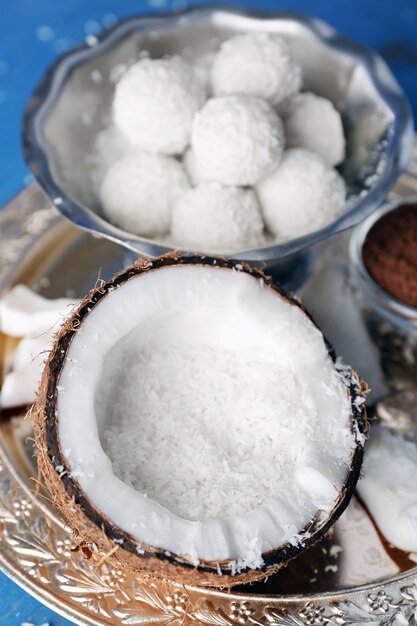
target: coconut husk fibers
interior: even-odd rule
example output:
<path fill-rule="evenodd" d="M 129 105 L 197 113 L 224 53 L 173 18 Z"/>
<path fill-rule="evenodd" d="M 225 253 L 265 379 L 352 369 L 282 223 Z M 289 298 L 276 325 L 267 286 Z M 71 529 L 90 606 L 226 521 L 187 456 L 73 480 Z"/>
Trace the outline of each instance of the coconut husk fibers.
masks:
<path fill-rule="evenodd" d="M 264 567 L 260 570 L 246 569 L 234 575 L 229 561 L 221 562 L 202 561 L 195 567 L 186 555 L 167 554 L 164 550 L 142 543 L 112 523 L 105 513 L 95 508 L 71 473 L 61 450 L 58 433 L 57 390 L 61 371 L 65 365 L 67 352 L 77 329 L 91 310 L 113 289 L 145 273 L 169 266 L 190 264 L 225 268 L 229 270 L 246 272 L 263 281 L 265 286 L 294 305 L 304 310 L 298 299 L 283 292 L 281 288 L 262 272 L 247 265 L 233 263 L 225 259 L 193 256 L 182 256 L 172 253 L 151 261 L 140 260 L 132 267 L 120 273 L 108 282 L 102 282 L 88 294 L 60 329 L 55 339 L 54 345 L 46 362 L 34 411 L 35 423 L 35 437 L 39 467 L 56 507 L 81 539 L 96 546 L 101 555 L 108 555 L 108 559 L 138 573 L 178 581 L 182 583 L 226 587 L 262 579 L 271 575 L 307 548 L 319 541 L 328 531 L 347 506 L 354 492 L 363 459 L 363 446 L 358 443 L 354 449 L 345 482 L 338 499 L 329 516 L 321 523 L 315 518 L 299 533 L 308 535 L 299 545 L 286 544 L 264 554 Z M 367 434 L 367 423 L 364 404 L 356 401 L 366 394 L 366 387 L 351 370 L 349 392 L 352 409 L 352 430 Z M 336 358 L 331 346 L 327 344 L 333 363 Z M 57 465 L 64 468 L 60 475 L 56 470 Z"/>

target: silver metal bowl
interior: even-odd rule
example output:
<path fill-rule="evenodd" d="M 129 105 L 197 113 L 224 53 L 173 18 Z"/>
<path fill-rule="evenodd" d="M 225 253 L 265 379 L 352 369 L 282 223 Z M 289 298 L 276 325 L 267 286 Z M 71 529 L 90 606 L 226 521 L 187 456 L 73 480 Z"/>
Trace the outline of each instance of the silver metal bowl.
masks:
<path fill-rule="evenodd" d="M 411 110 L 403 93 L 386 65 L 378 55 L 339 36 L 332 28 L 318 20 L 285 14 L 268 14 L 217 8 L 199 8 L 176 14 L 133 17 L 104 32 L 98 37 L 60 57 L 44 76 L 27 104 L 23 129 L 23 147 L 26 160 L 36 179 L 63 215 L 78 226 L 108 238 L 142 255 L 157 256 L 172 249 L 167 243 L 132 235 L 116 227 L 104 219 L 86 166 L 86 155 L 90 153 L 98 132 L 104 128 L 109 117 L 114 86 L 111 78 L 113 69 L 134 61 L 143 49 L 155 57 L 178 54 L 195 59 L 215 49 L 221 40 L 243 31 L 264 31 L 277 33 L 287 40 L 304 73 L 305 88 L 331 99 L 341 111 L 347 139 L 347 156 L 340 170 L 347 183 L 348 195 L 344 213 L 329 225 L 311 234 L 280 244 L 275 243 L 229 255 L 234 259 L 267 262 L 270 266 L 287 260 L 302 250 L 335 233 L 354 226 L 371 213 L 385 197 L 409 159 L 413 140 L 413 124 Z M 93 79 L 100 75 L 100 82 Z"/>

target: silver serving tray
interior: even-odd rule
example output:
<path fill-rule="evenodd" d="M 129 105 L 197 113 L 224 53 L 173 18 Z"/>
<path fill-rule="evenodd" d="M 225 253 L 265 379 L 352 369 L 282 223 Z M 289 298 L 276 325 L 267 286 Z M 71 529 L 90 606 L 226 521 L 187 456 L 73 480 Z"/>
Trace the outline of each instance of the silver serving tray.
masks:
<path fill-rule="evenodd" d="M 408 162 L 413 140 L 412 114 L 404 94 L 385 63 L 376 53 L 343 38 L 328 25 L 318 20 L 289 14 L 223 9 L 219 7 L 191 9 L 179 14 L 132 17 L 105 32 L 95 41 L 70 51 L 59 59 L 44 76 L 27 105 L 22 137 L 25 157 L 35 177 L 62 214 L 78 226 L 100 234 L 145 256 L 157 256 L 170 250 L 171 246 L 166 242 L 134 236 L 117 228 L 104 219 L 88 171 L 85 156 L 90 153 L 97 134 L 108 122 L 114 85 L 111 78 L 115 67 L 134 62 L 143 49 L 155 57 L 178 54 L 193 60 L 215 49 L 221 40 L 240 32 L 251 31 L 266 31 L 279 34 L 287 40 L 303 69 L 306 88 L 331 99 L 341 109 L 347 141 L 347 156 L 340 170 L 347 182 L 348 198 L 344 213 L 332 223 L 318 231 L 282 244 L 270 243 L 264 247 L 233 253 L 232 257 L 240 260 L 268 262 L 270 266 L 335 233 L 351 227 L 371 213 L 385 197 Z M 92 78 L 97 70 L 102 78 L 99 83 Z"/>
<path fill-rule="evenodd" d="M 371 623 L 377 626 L 417 624 L 417 568 L 415 558 L 391 547 L 377 532 L 367 513 L 355 500 L 336 524 L 334 533 L 296 559 L 286 568 L 265 582 L 226 592 L 140 578 L 106 563 L 94 567 L 87 555 L 76 549 L 70 533 L 47 498 L 48 494 L 36 486 L 37 471 L 34 460 L 31 419 L 8 411 L 0 416 L 0 568 L 37 598 L 77 624 L 104 625 L 141 624 L 234 626 L 240 624 L 280 626 L 340 626 Z M 132 261 L 133 256 L 118 245 L 79 230 L 62 218 L 35 184 L 24 191 L 0 213 L 0 294 L 15 283 L 26 283 L 48 297 L 82 295 L 95 284 L 98 274 L 106 278 Z M 399 347 L 394 346 L 392 354 L 385 354 L 385 369 L 389 374 L 388 384 L 410 377 L 404 384 L 417 386 L 414 371 L 403 372 Z M 417 151 L 408 173 L 402 176 L 394 190 L 397 195 L 417 194 Z M 16 341 L 0 334 L 0 379 L 7 370 Z M 327 242 L 320 253 L 327 253 Z"/>

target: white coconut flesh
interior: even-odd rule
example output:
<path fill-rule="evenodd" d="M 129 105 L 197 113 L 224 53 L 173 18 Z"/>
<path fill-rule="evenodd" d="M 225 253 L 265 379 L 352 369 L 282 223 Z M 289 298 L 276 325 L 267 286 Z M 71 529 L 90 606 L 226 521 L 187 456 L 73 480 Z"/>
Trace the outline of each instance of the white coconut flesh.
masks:
<path fill-rule="evenodd" d="M 384 536 L 391 544 L 407 552 L 417 552 L 417 502 L 416 489 L 417 467 L 417 446 L 415 441 L 408 441 L 399 434 L 381 426 L 373 426 L 371 433 L 371 439 L 365 455 L 364 466 L 364 477 L 358 482 L 358 492 Z"/>
<path fill-rule="evenodd" d="M 0 408 L 6 409 L 28 405 L 35 402 L 45 360 L 53 344 L 53 336 L 58 330 L 65 317 L 75 305 L 76 301 L 65 298 L 50 300 L 39 295 L 26 286 L 20 284 L 12 288 L 0 301 L 0 331 L 10 336 L 22 338 L 14 353 L 11 365 L 11 370 L 4 378 L 0 394 Z"/>
<path fill-rule="evenodd" d="M 211 266 L 188 265 L 163 267 L 134 277 L 108 293 L 86 316 L 74 336 L 61 372 L 57 394 L 58 436 L 66 464 L 91 503 L 121 529 L 142 543 L 190 558 L 195 565 L 202 561 L 234 561 L 237 569 L 262 567 L 262 554 L 289 542 L 296 546 L 309 536 L 300 532 L 316 515 L 324 521 L 335 505 L 347 477 L 356 441 L 351 429 L 351 405 L 345 382 L 335 369 L 322 335 L 302 310 L 247 273 Z"/>

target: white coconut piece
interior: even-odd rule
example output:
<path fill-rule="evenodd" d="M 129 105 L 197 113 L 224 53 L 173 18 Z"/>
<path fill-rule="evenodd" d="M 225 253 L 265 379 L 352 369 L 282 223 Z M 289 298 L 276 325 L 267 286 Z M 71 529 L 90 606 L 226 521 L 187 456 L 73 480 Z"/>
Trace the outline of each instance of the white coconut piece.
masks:
<path fill-rule="evenodd" d="M 288 541 L 297 546 L 309 534 L 299 533 L 315 515 L 324 520 L 336 503 L 348 473 L 356 440 L 351 428 L 351 405 L 345 379 L 339 375 L 328 353 L 322 334 L 299 307 L 285 300 L 247 272 L 197 265 L 167 266 L 145 272 L 113 289 L 89 312 L 72 338 L 57 389 L 57 405 L 59 444 L 69 469 L 90 502 L 114 524 L 142 543 L 188 557 L 196 564 L 201 560 L 236 560 L 236 569 L 262 566 L 262 554 Z"/>
<path fill-rule="evenodd" d="M 289 46 L 283 39 L 275 35 L 267 33 L 249 33 L 241 35 L 237 35 L 223 43 L 213 61 L 211 73 L 212 88 L 215 95 L 222 95 L 235 93 L 252 95 L 262 97 L 275 105 L 300 90 L 302 82 L 301 68 L 292 58 Z"/>
<path fill-rule="evenodd" d="M 284 145 L 284 134 L 282 122 L 271 106 L 265 101 L 255 97 L 232 95 L 208 100 L 202 109 L 195 115 L 192 132 L 192 147 L 198 170 L 203 180 L 218 182 L 222 184 L 242 186 L 253 185 L 273 170 L 278 164 L 281 158 Z"/>
<path fill-rule="evenodd" d="M 167 59 L 143 59 L 128 69 L 116 86 L 113 104 L 113 119 L 115 124 L 126 136 L 133 145 L 144 150 L 160 152 L 166 154 L 181 154 L 189 143 L 193 116 L 205 101 L 206 96 L 205 89 L 197 78 L 192 68 L 177 57 Z"/>
<path fill-rule="evenodd" d="M 0 405 L 3 409 L 31 404 L 35 401 L 44 363 L 52 346 L 54 334 L 58 331 L 62 322 L 76 304 L 74 299 L 61 298 L 53 300 L 44 298 L 24 285 L 17 285 L 6 294 L 0 302 L 0 328 L 3 333 L 13 337 L 24 337 L 19 343 L 13 355 L 10 372 L 5 375 L 0 395 Z"/>
<path fill-rule="evenodd" d="M 278 241 L 283 242 L 315 231 L 331 223 L 342 211 L 345 201 L 345 185 L 343 180 L 335 170 L 326 164 L 323 158 L 319 155 L 301 148 L 287 150 L 284 154 L 280 164 L 271 175 L 262 180 L 257 186 L 257 190 L 261 205 L 264 219 L 268 229 L 276 237 Z"/>
<path fill-rule="evenodd" d="M 356 498 L 352 498 L 347 509 L 335 524 L 335 536 L 340 544 L 342 551 L 339 561 L 343 561 L 343 575 L 348 587 L 352 587 L 374 582 L 375 580 L 394 576 L 400 572 L 400 568 L 388 555 L 378 532 L 366 511 Z M 334 544 L 330 551 L 335 549 Z"/>
<path fill-rule="evenodd" d="M 341 116 L 330 100 L 311 93 L 299 93 L 290 98 L 280 112 L 284 122 L 286 144 L 287 148 L 304 148 L 321 155 L 329 165 L 334 166 L 340 164 L 345 158 L 345 140 Z"/>
<path fill-rule="evenodd" d="M 166 234 L 170 229 L 172 207 L 178 199 L 189 187 L 188 179 L 182 164 L 172 157 L 143 152 L 136 152 L 119 160 L 110 167 L 102 183 L 100 191 L 100 198 L 105 216 L 116 225 L 131 233 L 148 237 L 153 237 Z"/>
<path fill-rule="evenodd" d="M 385 538 L 393 545 L 407 552 L 417 552 L 417 510 L 416 487 L 417 465 L 417 446 L 415 442 L 408 441 L 399 434 L 394 433 L 387 428 L 377 425 L 372 427 L 370 441 L 366 450 L 364 464 L 364 477 L 358 482 L 358 491 Z"/>
<path fill-rule="evenodd" d="M 4 379 L 0 394 L 0 404 L 1 408 L 6 409 L 16 407 L 20 407 L 33 404 L 35 401 L 41 378 L 44 363 L 47 358 L 53 343 L 53 339 L 54 333 L 49 332 L 45 332 L 34 338 L 25 337 L 20 341 L 13 356 L 11 372 L 6 375 Z"/>
<path fill-rule="evenodd" d="M 373 404 L 386 395 L 387 391 L 380 363 L 379 353 L 369 334 L 360 311 L 353 294 L 347 269 L 339 263 L 327 259 L 318 272 L 316 272 L 302 289 L 299 294 L 307 309 L 322 330 L 324 334 L 333 346 L 337 354 L 341 356 L 345 362 L 349 363 L 369 385 L 370 391 L 368 398 L 369 403 Z"/>
<path fill-rule="evenodd" d="M 182 195 L 174 207 L 172 215 L 172 224 L 171 233 L 174 244 L 193 251 L 214 252 L 231 252 L 261 245 L 264 241 L 262 216 L 257 198 L 253 191 L 232 187 L 224 187 L 216 183 L 203 183 Z"/>
<path fill-rule="evenodd" d="M 34 337 L 52 329 L 56 331 L 59 327 L 59 323 L 69 314 L 74 306 L 74 299 L 62 298 L 52 300 L 44 298 L 24 285 L 17 285 L 5 294 L 0 303 L 0 329 L 3 333 L 13 337 Z"/>

